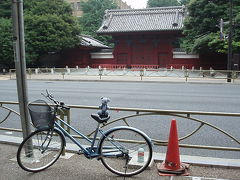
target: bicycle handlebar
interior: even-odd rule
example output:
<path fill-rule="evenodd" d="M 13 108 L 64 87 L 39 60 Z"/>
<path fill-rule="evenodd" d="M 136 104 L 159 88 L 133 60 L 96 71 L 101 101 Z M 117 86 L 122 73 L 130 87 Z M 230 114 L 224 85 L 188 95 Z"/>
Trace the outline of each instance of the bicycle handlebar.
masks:
<path fill-rule="evenodd" d="M 46 90 L 46 95 L 42 93 L 41 94 L 45 97 L 51 101 L 58 107 L 60 107 L 64 109 L 71 109 L 69 107 L 65 105 L 65 103 L 61 101 L 62 102 L 60 102 L 55 99 L 54 99 L 53 95 L 49 93 L 47 89 Z"/>
<path fill-rule="evenodd" d="M 106 97 L 102 97 L 101 100 L 101 105 L 98 107 L 101 109 L 98 113 L 99 116 L 108 116 L 108 109 L 110 109 L 108 105 L 108 104 L 110 101 L 110 99 Z M 64 109 L 71 109 L 67 106 L 66 106 L 64 102 L 60 101 L 60 102 L 53 98 L 55 97 L 51 94 L 50 94 L 48 90 L 46 88 L 46 95 L 42 93 L 41 94 L 45 97 L 51 101 L 58 107 L 60 107 Z"/>

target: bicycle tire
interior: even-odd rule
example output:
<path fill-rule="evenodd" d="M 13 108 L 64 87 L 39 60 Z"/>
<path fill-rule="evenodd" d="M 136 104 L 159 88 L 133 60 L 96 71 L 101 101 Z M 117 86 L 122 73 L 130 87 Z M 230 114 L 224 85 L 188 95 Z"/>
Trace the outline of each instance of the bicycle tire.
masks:
<path fill-rule="evenodd" d="M 152 159 L 152 145 L 150 140 L 144 133 L 137 129 L 129 127 L 122 126 L 120 127 L 114 128 L 110 130 L 105 133 L 100 141 L 99 146 L 100 159 L 103 165 L 111 172 L 120 176 L 124 176 L 128 177 L 139 174 L 146 169 L 149 165 Z M 144 148 L 144 159 L 138 159 L 139 148 Z M 122 141 L 122 139 L 127 139 L 128 141 L 127 143 Z"/>
<path fill-rule="evenodd" d="M 23 141 L 20 145 L 17 152 L 17 161 L 20 167 L 25 170 L 31 172 L 38 172 L 43 170 L 49 167 L 55 163 L 58 159 L 62 153 L 65 143 L 65 139 L 61 132 L 58 131 L 60 130 L 54 129 L 47 129 L 45 130 L 38 130 L 32 133 L 26 138 Z"/>

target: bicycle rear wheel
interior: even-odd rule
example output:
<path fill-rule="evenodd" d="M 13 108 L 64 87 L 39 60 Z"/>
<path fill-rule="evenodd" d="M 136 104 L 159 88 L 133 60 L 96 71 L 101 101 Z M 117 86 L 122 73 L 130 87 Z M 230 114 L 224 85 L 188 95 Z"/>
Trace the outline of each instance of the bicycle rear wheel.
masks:
<path fill-rule="evenodd" d="M 60 156 L 63 150 L 65 140 L 63 136 L 58 130 L 54 129 L 55 130 L 51 130 L 47 129 L 49 130 L 38 130 L 30 134 L 20 145 L 17 154 L 17 161 L 20 167 L 25 170 L 31 172 L 37 172 L 45 169 L 49 167 L 55 163 Z"/>
<path fill-rule="evenodd" d="M 152 147 L 151 143 L 149 139 L 145 134 L 138 130 L 134 128 L 126 127 L 119 127 L 112 130 L 108 131 L 100 142 L 99 149 L 100 147 L 101 160 L 103 164 L 107 169 L 116 174 L 122 176 L 132 176 L 140 173 L 146 169 L 150 163 L 152 158 Z M 142 157 L 138 157 L 139 154 Z"/>

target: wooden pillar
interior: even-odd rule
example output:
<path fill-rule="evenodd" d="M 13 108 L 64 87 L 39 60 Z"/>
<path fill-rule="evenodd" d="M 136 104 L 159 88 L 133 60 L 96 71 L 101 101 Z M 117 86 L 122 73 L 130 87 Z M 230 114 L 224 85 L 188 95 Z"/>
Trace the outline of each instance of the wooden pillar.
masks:
<path fill-rule="evenodd" d="M 128 58 L 127 63 L 127 67 L 131 67 L 132 61 L 132 48 L 133 44 L 132 40 L 126 40 L 125 43 L 126 43 Z"/>

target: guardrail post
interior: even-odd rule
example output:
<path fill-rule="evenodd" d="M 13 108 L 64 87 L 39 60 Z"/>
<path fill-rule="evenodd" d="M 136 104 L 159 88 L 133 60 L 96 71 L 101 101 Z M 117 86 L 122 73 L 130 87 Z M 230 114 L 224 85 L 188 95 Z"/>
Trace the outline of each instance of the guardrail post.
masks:
<path fill-rule="evenodd" d="M 70 67 L 69 69 L 66 65 L 66 70 L 68 75 L 70 75 Z"/>
<path fill-rule="evenodd" d="M 54 70 L 55 69 L 51 68 L 51 74 L 54 74 Z"/>
<path fill-rule="evenodd" d="M 28 73 L 31 80 L 32 71 L 31 68 L 28 68 Z"/>
<path fill-rule="evenodd" d="M 124 66 L 123 71 L 123 75 L 126 75 L 126 68 Z"/>
<path fill-rule="evenodd" d="M 64 80 L 65 72 L 60 73 L 62 74 Z"/>
<path fill-rule="evenodd" d="M 6 71 L 5 67 L 2 71 L 3 73 L 4 76 L 6 72 Z"/>
<path fill-rule="evenodd" d="M 213 77 L 217 74 L 216 73 L 211 67 L 210 69 L 210 76 Z"/>
<path fill-rule="evenodd" d="M 142 81 L 142 77 L 144 76 L 144 69 L 142 69 L 140 71 L 140 75 Z"/>
<path fill-rule="evenodd" d="M 60 119 L 61 119 L 65 121 L 70 125 L 70 110 L 69 109 L 65 109 L 58 112 L 59 116 L 60 114 Z M 70 129 L 71 128 L 67 127 L 67 132 L 70 133 Z M 63 123 L 60 124 L 63 129 L 65 127 Z M 66 116 L 66 121 L 65 119 Z"/>
<path fill-rule="evenodd" d="M 188 69 L 185 69 L 184 73 L 185 79 L 186 77 L 186 83 L 187 81 L 187 77 L 188 79 L 189 75 Z"/>
<path fill-rule="evenodd" d="M 9 73 L 10 79 L 12 78 L 11 76 L 12 72 L 12 69 L 9 69 Z"/>
<path fill-rule="evenodd" d="M 99 66 L 99 75 L 101 80 L 101 76 L 103 75 L 103 68 L 102 70 L 101 66 Z"/>
<path fill-rule="evenodd" d="M 237 77 L 237 72 L 236 71 L 232 71 L 232 76 L 231 74 L 233 82 L 234 84 L 234 81 Z"/>
<path fill-rule="evenodd" d="M 203 77 L 204 77 L 204 73 L 202 69 L 202 67 L 200 67 L 200 71 L 199 75 Z"/>
<path fill-rule="evenodd" d="M 39 69 L 35 69 L 35 74 L 37 75 L 39 71 L 37 70 Z"/>
<path fill-rule="evenodd" d="M 106 70 L 107 72 L 106 68 L 103 68 L 103 74 L 106 75 L 107 75 L 107 73 Z"/>
<path fill-rule="evenodd" d="M 59 116 L 60 114 L 60 119 L 61 119 L 65 121 L 65 116 L 67 119 L 66 118 L 67 124 L 71 125 L 70 124 L 70 109 L 65 109 L 63 110 L 58 112 Z M 61 127 L 65 129 L 65 126 L 62 122 L 60 123 Z M 66 152 L 65 147 L 64 148 L 62 154 L 64 156 Z M 69 134 L 70 133 L 70 129 L 68 126 L 66 130 Z"/>
<path fill-rule="evenodd" d="M 89 73 L 90 68 L 88 65 L 85 69 L 85 73 L 87 76 L 88 71 Z"/>

